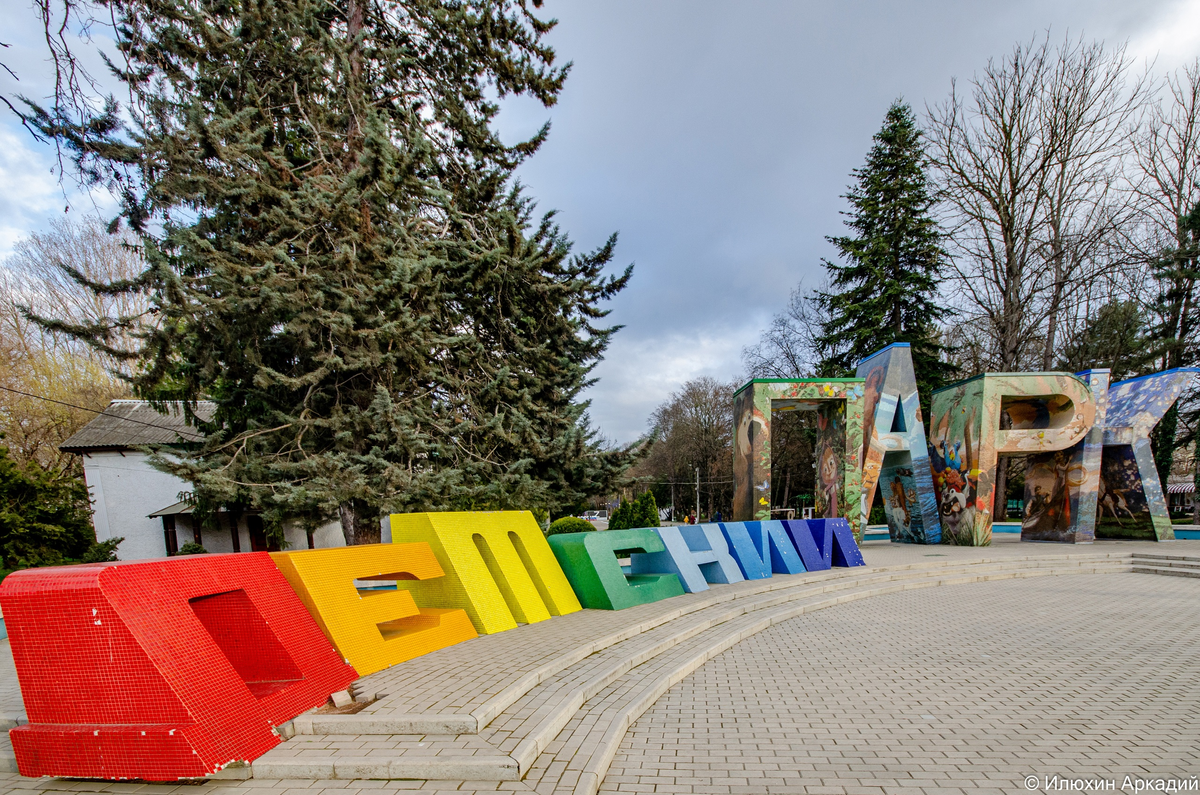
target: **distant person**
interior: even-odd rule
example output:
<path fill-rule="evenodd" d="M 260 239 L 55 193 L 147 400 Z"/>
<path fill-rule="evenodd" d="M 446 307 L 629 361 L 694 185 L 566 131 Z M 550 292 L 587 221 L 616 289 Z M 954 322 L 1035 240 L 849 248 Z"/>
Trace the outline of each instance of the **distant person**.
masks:
<path fill-rule="evenodd" d="M 694 511 L 689 511 L 689 512 L 686 518 L 686 522 L 688 525 L 692 525 L 696 523 L 696 517 Z"/>
<path fill-rule="evenodd" d="M 722 513 L 719 510 L 715 513 L 714 513 L 710 519 L 710 522 L 719 523 L 723 521 Z"/>

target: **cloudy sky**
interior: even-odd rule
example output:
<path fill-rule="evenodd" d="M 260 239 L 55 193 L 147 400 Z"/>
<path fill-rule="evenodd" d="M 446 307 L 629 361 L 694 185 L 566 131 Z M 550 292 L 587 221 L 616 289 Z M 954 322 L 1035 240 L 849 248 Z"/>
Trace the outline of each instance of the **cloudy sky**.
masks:
<path fill-rule="evenodd" d="M 823 237 L 839 233 L 849 170 L 860 165 L 890 101 L 902 96 L 919 111 L 946 98 L 952 79 L 967 80 L 988 61 L 1047 29 L 1055 40 L 1068 35 L 1128 44 L 1131 55 L 1160 75 L 1200 55 L 1200 0 L 921 0 L 911 3 L 670 0 L 547 0 L 544 8 L 561 20 L 550 41 L 573 69 L 560 103 L 549 111 L 529 101 L 509 103 L 500 122 L 506 139 L 529 134 L 549 118 L 553 131 L 543 150 L 521 170 L 521 178 L 544 209 L 555 208 L 580 250 L 593 248 L 619 231 L 618 266 L 635 263 L 635 280 L 612 304 L 612 321 L 625 325 L 596 371 L 600 382 L 589 391 L 594 422 L 609 439 L 628 442 L 644 432 L 649 412 L 688 379 L 700 376 L 741 377 L 741 347 L 752 343 L 798 282 L 816 286 L 821 280 L 820 258 L 833 254 Z M 106 198 L 64 195 L 52 173 L 53 153 L 35 142 L 8 116 L 0 117 L 0 259 L 17 239 L 44 226 L 70 202 L 74 212 L 108 208 Z M 32 10 L 8 0 L 4 61 L 17 67 L 21 90 L 34 94 L 46 86 Z M 12 80 L 0 74 L 0 91 L 11 96 Z"/>

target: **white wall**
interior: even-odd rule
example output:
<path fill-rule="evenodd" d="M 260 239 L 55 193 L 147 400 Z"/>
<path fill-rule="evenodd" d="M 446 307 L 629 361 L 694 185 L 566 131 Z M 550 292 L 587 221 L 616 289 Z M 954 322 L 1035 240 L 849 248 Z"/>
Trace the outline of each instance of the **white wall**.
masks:
<path fill-rule="evenodd" d="M 192 489 L 188 483 L 151 467 L 143 452 L 90 452 L 83 455 L 85 477 L 93 503 L 93 522 L 99 542 L 119 535 L 125 538 L 117 550 L 118 557 L 124 560 L 166 557 L 162 520 L 147 515 L 179 501 L 178 493 Z M 189 539 L 181 538 L 181 544 Z"/>
<path fill-rule="evenodd" d="M 102 541 L 119 535 L 125 538 L 116 550 L 120 560 L 167 558 L 162 519 L 147 516 L 179 501 L 179 493 L 192 490 L 191 484 L 151 467 L 144 453 L 127 451 L 90 453 L 83 456 L 85 477 L 93 503 L 93 522 L 98 540 Z M 202 545 L 210 553 L 233 553 L 232 535 L 226 515 L 217 517 L 221 529 L 205 528 L 202 532 Z M 318 528 L 314 533 L 315 548 L 344 546 L 344 539 L 339 522 L 332 522 Z M 308 549 L 307 536 L 301 526 L 290 524 L 284 529 L 289 551 Z M 190 516 L 178 516 L 176 524 L 176 536 L 179 547 L 194 540 Z M 246 518 L 242 517 L 239 526 L 240 552 L 252 551 Z"/>

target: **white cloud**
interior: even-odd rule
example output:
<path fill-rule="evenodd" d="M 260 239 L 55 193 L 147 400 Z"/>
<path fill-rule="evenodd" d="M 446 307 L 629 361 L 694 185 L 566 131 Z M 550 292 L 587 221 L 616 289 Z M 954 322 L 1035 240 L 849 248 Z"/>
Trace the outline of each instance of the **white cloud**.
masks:
<path fill-rule="evenodd" d="M 0 262 L 10 256 L 16 243 L 33 232 L 45 229 L 53 218 L 62 214 L 68 206 L 71 213 L 89 214 L 98 213 L 105 217 L 115 212 L 116 202 L 104 189 L 87 190 L 79 188 L 70 178 L 61 184 L 54 170 L 55 160 L 49 147 L 33 141 L 29 133 L 16 124 L 0 125 Z"/>
<path fill-rule="evenodd" d="M 593 423 L 607 438 L 623 443 L 633 441 L 648 431 L 647 422 L 652 411 L 688 380 L 705 376 L 727 381 L 739 377 L 742 370 L 740 354 L 742 347 L 757 340 L 759 325 L 751 324 L 741 328 L 710 328 L 697 331 L 660 334 L 651 338 L 623 337 L 621 331 L 615 336 L 604 361 L 592 373 L 601 380 L 583 396 L 593 401 L 590 411 Z"/>
<path fill-rule="evenodd" d="M 29 146 L 21 133 L 6 127 L 0 127 L 0 260 L 11 254 L 13 245 L 32 229 L 42 226 L 45 219 L 54 213 L 62 211 L 67 202 L 50 169 L 50 161 Z"/>
<path fill-rule="evenodd" d="M 1160 74 L 1171 71 L 1186 63 L 1190 62 L 1200 54 L 1200 0 L 1179 0 L 1160 7 L 1130 40 L 1130 52 L 1137 56 L 1149 60 L 1155 60 L 1155 71 Z"/>

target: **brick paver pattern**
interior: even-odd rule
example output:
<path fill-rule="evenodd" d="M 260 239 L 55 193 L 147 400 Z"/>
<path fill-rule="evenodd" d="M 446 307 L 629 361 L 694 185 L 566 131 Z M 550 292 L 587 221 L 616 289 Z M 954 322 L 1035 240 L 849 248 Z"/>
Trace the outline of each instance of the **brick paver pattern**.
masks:
<path fill-rule="evenodd" d="M 1118 792 L 1125 778 L 1192 777 L 1200 771 L 1200 580 L 1128 574 L 997 581 L 886 595 L 802 616 L 755 635 L 715 658 L 666 694 L 632 726 L 611 766 L 600 792 L 775 793 L 1023 793 L 1026 775 L 1113 778 Z"/>

